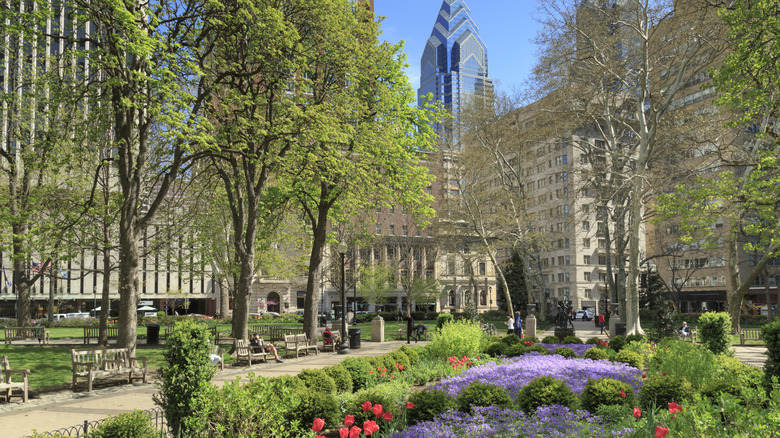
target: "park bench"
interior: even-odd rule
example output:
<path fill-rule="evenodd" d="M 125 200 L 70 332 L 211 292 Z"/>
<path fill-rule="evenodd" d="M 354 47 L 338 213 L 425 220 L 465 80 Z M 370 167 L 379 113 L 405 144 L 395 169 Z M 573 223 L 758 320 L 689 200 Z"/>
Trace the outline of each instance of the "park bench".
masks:
<path fill-rule="evenodd" d="M 265 342 L 260 338 L 261 347 L 258 347 L 250 345 L 249 341 L 245 339 L 236 339 L 235 342 L 236 363 L 247 362 L 250 367 L 253 361 L 254 360 L 258 361 L 262 359 L 262 361 L 267 361 L 267 354 L 265 350 Z M 254 352 L 253 348 L 258 348 L 259 352 Z"/>
<path fill-rule="evenodd" d="M 743 347 L 746 345 L 745 341 L 764 341 L 763 337 L 759 328 L 742 328 L 740 331 L 740 343 Z"/>
<path fill-rule="evenodd" d="M 287 335 L 298 334 L 304 334 L 303 328 L 286 328 L 279 326 L 269 326 L 269 336 L 270 342 L 274 342 L 283 341 Z"/>
<path fill-rule="evenodd" d="M 93 338 L 97 340 L 99 337 L 99 327 L 83 327 L 84 332 L 83 335 L 83 342 L 86 346 L 89 344 L 91 339 Z M 107 339 L 117 339 L 119 327 L 107 327 Z"/>
<path fill-rule="evenodd" d="M 4 393 L 7 402 L 9 401 L 13 390 L 17 389 L 22 391 L 22 398 L 23 402 L 27 402 L 28 398 L 29 384 L 27 375 L 30 371 L 29 369 L 15 370 L 11 369 L 8 358 L 7 356 L 2 356 L 2 380 L 0 380 L 0 393 Z M 19 374 L 21 377 L 21 381 L 15 381 L 11 378 L 13 374 Z"/>
<path fill-rule="evenodd" d="M 13 340 L 33 339 L 37 339 L 40 344 L 49 344 L 50 338 L 50 332 L 41 326 L 34 327 L 4 327 L 5 343 L 7 345 L 11 344 Z"/>
<path fill-rule="evenodd" d="M 299 352 L 303 351 L 308 354 L 308 350 L 314 350 L 315 354 L 319 354 L 319 349 L 316 343 L 316 339 L 313 344 L 306 336 L 306 335 L 302 333 L 300 334 L 289 334 L 284 336 L 284 346 L 287 354 L 291 354 L 294 350 L 296 358 L 299 357 Z"/>
<path fill-rule="evenodd" d="M 111 349 L 83 350 L 71 349 L 72 364 L 73 370 L 72 382 L 74 391 L 79 378 L 87 378 L 87 391 L 91 393 L 94 379 L 113 376 L 128 373 L 128 382 L 132 384 L 134 373 L 141 373 L 141 377 L 135 377 L 142 380 L 146 384 L 148 371 L 147 365 L 148 357 L 131 357 L 128 348 L 113 348 Z"/>
<path fill-rule="evenodd" d="M 404 327 L 398 329 L 397 340 L 402 340 L 406 339 L 407 335 L 407 329 Z M 429 331 L 426 325 L 425 331 L 424 329 L 422 336 L 418 337 L 418 340 L 429 340 Z M 412 333 L 412 337 L 417 337 L 417 327 L 416 325 Z"/>
<path fill-rule="evenodd" d="M 330 350 L 331 351 L 336 352 L 336 350 L 341 343 L 341 338 L 340 331 L 335 330 L 330 333 L 332 334 L 331 338 L 323 338 L 323 344 L 322 351 Z"/>

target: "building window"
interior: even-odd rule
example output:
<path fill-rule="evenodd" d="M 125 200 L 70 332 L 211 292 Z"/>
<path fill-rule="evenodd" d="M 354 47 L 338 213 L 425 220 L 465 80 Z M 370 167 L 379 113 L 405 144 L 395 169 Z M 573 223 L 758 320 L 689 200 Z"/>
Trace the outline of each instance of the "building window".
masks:
<path fill-rule="evenodd" d="M 394 260 L 394 256 L 395 252 L 393 247 L 387 247 L 387 260 Z"/>
<path fill-rule="evenodd" d="M 584 248 L 590 248 L 590 243 L 591 245 L 590 238 L 583 238 L 583 239 L 582 243 Z"/>
<path fill-rule="evenodd" d="M 582 227 L 584 231 L 589 231 L 590 229 L 590 225 L 589 221 L 583 221 L 582 223 Z"/>
<path fill-rule="evenodd" d="M 406 225 L 402 225 L 402 236 L 408 236 L 408 226 Z"/>
<path fill-rule="evenodd" d="M 591 272 L 584 272 L 584 281 L 590 282 L 591 280 Z"/>
<path fill-rule="evenodd" d="M 376 233 L 377 235 L 381 235 L 382 233 L 382 225 L 380 224 L 376 224 Z"/>
<path fill-rule="evenodd" d="M 297 296 L 296 305 L 298 309 L 304 309 L 305 307 L 305 302 L 306 292 L 304 291 L 297 291 Z"/>
<path fill-rule="evenodd" d="M 564 273 L 564 281 L 568 283 L 569 281 L 570 283 L 570 274 L 571 273 L 568 272 Z"/>
<path fill-rule="evenodd" d="M 558 256 L 558 265 L 564 265 L 564 256 Z"/>
<path fill-rule="evenodd" d="M 591 261 L 591 256 L 589 255 L 584 255 L 583 257 L 583 261 L 585 265 L 590 265 Z"/>
<path fill-rule="evenodd" d="M 392 225 L 392 223 L 389 227 L 389 235 L 394 236 L 395 234 L 395 225 Z"/>
<path fill-rule="evenodd" d="M 567 255 L 565 257 L 565 265 L 570 265 L 570 257 L 571 256 Z"/>
<path fill-rule="evenodd" d="M 585 298 L 592 298 L 591 289 L 585 289 L 584 292 Z"/>
<path fill-rule="evenodd" d="M 599 255 L 598 258 L 598 264 L 601 265 L 606 265 L 606 256 L 604 255 Z"/>
<path fill-rule="evenodd" d="M 606 246 L 606 244 L 605 239 L 598 239 L 598 248 L 605 248 Z"/>
<path fill-rule="evenodd" d="M 450 290 L 448 294 L 448 306 L 454 307 L 456 304 L 456 297 L 455 292 L 454 290 Z"/>
<path fill-rule="evenodd" d="M 564 282 L 564 274 L 562 273 L 558 273 L 558 282 Z"/>
<path fill-rule="evenodd" d="M 479 293 L 480 299 L 480 303 L 478 303 L 482 306 L 486 306 L 487 304 L 487 295 L 486 291 L 482 290 Z"/>
<path fill-rule="evenodd" d="M 479 263 L 479 275 L 486 275 L 486 265 L 484 262 L 480 262 L 482 263 Z"/>

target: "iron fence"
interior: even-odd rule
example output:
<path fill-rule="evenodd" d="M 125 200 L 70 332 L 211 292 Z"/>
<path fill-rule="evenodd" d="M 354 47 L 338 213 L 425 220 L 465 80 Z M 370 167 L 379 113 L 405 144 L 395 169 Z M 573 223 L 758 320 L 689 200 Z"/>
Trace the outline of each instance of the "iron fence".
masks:
<path fill-rule="evenodd" d="M 86 420 L 81 424 L 55 430 L 43 433 L 38 433 L 35 437 L 85 437 L 93 429 L 97 427 L 102 423 L 111 418 L 105 418 L 103 419 L 90 422 Z M 142 411 L 148 415 L 156 430 L 161 431 L 161 436 L 166 436 L 168 432 L 166 420 L 162 408 L 155 408 Z M 28 436 L 27 438 L 32 438 Z"/>

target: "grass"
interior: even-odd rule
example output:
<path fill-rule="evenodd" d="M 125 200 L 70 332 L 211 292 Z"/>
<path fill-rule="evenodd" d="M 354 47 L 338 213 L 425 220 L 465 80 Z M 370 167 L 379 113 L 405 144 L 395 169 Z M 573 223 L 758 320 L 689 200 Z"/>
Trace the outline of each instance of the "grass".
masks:
<path fill-rule="evenodd" d="M 48 391 L 69 388 L 72 377 L 72 368 L 70 350 L 72 346 L 11 345 L 0 348 L 0 355 L 7 355 L 12 369 L 31 369 L 28 375 L 31 391 Z M 165 349 L 161 346 L 148 346 L 138 344 L 136 356 L 141 357 L 149 357 L 148 366 L 150 370 L 155 370 L 165 364 L 163 354 Z M 95 348 L 94 345 L 87 348 Z"/>

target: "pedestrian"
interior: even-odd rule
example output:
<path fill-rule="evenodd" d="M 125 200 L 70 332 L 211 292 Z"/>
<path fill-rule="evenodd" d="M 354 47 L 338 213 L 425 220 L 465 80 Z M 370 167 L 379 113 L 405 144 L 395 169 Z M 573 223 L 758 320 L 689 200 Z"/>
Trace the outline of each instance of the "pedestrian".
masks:
<path fill-rule="evenodd" d="M 514 333 L 520 338 L 522 338 L 522 320 L 520 311 L 516 311 L 514 319 Z"/>
<path fill-rule="evenodd" d="M 410 312 L 407 312 L 406 316 L 407 328 L 407 344 L 411 344 L 410 343 L 411 338 L 414 338 L 417 343 L 417 339 L 414 334 L 415 328 L 415 324 Z"/>
<path fill-rule="evenodd" d="M 605 316 L 602 311 L 602 313 L 599 314 L 598 319 L 599 325 L 601 330 L 601 334 L 604 334 Z"/>
<path fill-rule="evenodd" d="M 514 319 L 511 314 L 506 315 L 508 319 L 505 323 L 507 326 L 507 334 L 513 334 L 514 332 Z"/>

